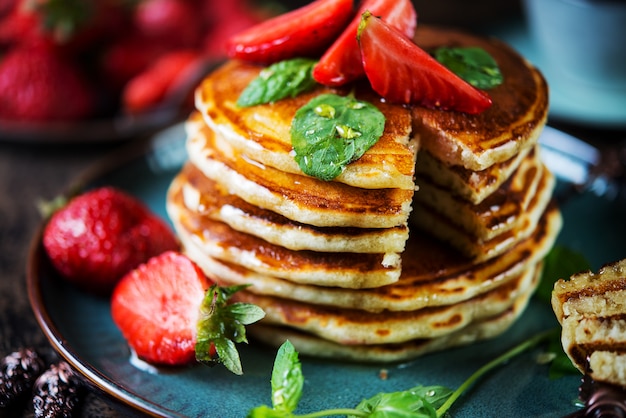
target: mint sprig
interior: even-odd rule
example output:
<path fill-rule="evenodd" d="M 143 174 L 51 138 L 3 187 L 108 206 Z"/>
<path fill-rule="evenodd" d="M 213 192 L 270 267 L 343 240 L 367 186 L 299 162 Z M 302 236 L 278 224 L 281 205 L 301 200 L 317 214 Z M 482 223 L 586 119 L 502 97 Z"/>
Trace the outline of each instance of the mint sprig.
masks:
<path fill-rule="evenodd" d="M 503 83 L 503 76 L 497 63 L 493 57 L 485 50 L 479 47 L 440 47 L 433 52 L 434 58 L 458 76 L 475 87 L 481 89 L 489 89 L 497 86 Z"/>
<path fill-rule="evenodd" d="M 325 181 L 329 181 L 340 175 L 346 166 L 359 158 L 373 145 L 378 141 L 384 132 L 385 120 L 384 114 L 372 104 L 364 101 L 360 101 L 351 96 L 341 96 L 334 94 L 323 94 L 314 98 L 296 112 L 291 125 L 291 139 L 296 161 L 304 173 Z"/>
<path fill-rule="evenodd" d="M 246 87 L 238 98 L 237 105 L 241 107 L 247 107 L 261 104 L 272 103 L 287 97 L 293 97 L 314 87 L 317 84 L 312 75 L 313 67 L 317 64 L 315 60 L 303 58 L 296 58 L 278 62 L 262 70 L 259 75 Z"/>
<path fill-rule="evenodd" d="M 247 418 L 314 418 L 344 415 L 353 418 L 439 418 L 444 416 L 458 399 L 475 383 L 492 370 L 524 352 L 541 344 L 560 338 L 560 328 L 554 328 L 534 335 L 481 367 L 468 378 L 455 390 L 440 385 L 424 386 L 417 386 L 408 390 L 388 393 L 381 393 L 362 401 L 355 408 L 339 408 L 298 415 L 295 411 L 303 392 L 303 376 L 297 352 L 290 341 L 286 341 L 278 350 L 272 375 L 272 407 L 264 405 L 251 409 Z"/>
<path fill-rule="evenodd" d="M 246 331 L 245 326 L 256 322 L 265 316 L 264 310 L 253 304 L 237 302 L 229 304 L 229 300 L 236 292 L 248 286 L 246 285 L 223 287 L 212 285 L 206 293 L 200 308 L 200 314 L 197 326 L 197 341 L 195 347 L 196 358 L 199 362 L 212 366 L 221 363 L 234 374 L 241 375 L 243 371 L 239 354 L 235 343 L 247 343 Z"/>

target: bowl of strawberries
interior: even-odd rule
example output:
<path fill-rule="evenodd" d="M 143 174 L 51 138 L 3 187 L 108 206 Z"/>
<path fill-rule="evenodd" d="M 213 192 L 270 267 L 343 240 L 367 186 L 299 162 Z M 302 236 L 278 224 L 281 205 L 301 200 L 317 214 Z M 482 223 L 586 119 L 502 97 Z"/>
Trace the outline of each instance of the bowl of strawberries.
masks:
<path fill-rule="evenodd" d="M 212 0 L 140 0 L 131 2 L 119 0 L 9 0 L 0 4 L 0 140 L 50 142 L 124 140 L 150 133 L 185 118 L 192 107 L 193 90 L 208 70 L 226 54 L 222 43 L 232 34 L 263 19 L 266 11 L 253 7 L 243 0 L 223 2 Z"/>

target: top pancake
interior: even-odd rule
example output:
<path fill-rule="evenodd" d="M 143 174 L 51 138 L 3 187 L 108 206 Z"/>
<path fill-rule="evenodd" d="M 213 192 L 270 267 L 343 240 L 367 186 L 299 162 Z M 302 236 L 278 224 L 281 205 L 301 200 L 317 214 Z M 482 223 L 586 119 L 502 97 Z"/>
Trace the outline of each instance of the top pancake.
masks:
<path fill-rule="evenodd" d="M 195 101 L 196 107 L 202 114 L 208 126 L 227 141 L 247 158 L 288 173 L 303 174 L 293 157 L 290 133 L 291 122 L 297 110 L 318 95 L 328 93 L 347 94 L 320 86 L 309 92 L 301 94 L 296 97 L 282 99 L 276 102 L 248 107 L 239 107 L 236 103 L 241 93 L 250 82 L 259 75 L 263 67 L 238 61 L 229 61 L 206 78 L 196 91 Z M 386 118 L 385 128 L 381 139 L 356 161 L 350 164 L 334 181 L 357 187 L 373 189 L 384 188 L 414 189 L 413 179 L 415 160 L 418 144 L 411 136 L 411 112 L 405 107 L 385 103 L 368 88 L 356 89 L 355 95 L 358 99 L 367 101 L 379 108 Z"/>
<path fill-rule="evenodd" d="M 417 31 L 415 38 L 416 43 L 425 50 L 429 51 L 441 46 L 454 47 L 480 47 L 487 51 L 496 61 L 503 75 L 504 83 L 487 91 L 494 104 L 482 113 L 473 115 L 431 109 L 419 106 L 413 106 L 414 130 L 420 134 L 420 147 L 427 150 L 438 159 L 450 165 L 459 165 L 472 170 L 482 170 L 496 163 L 508 160 L 521 151 L 536 143 L 547 118 L 548 104 L 548 87 L 541 73 L 514 50 L 500 41 L 473 36 L 466 33 L 420 26 Z"/>

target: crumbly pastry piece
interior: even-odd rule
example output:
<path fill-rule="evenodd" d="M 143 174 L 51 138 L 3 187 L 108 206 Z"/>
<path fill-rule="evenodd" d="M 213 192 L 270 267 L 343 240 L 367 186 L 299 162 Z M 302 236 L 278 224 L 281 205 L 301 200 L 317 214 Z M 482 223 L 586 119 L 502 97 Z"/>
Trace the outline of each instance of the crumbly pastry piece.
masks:
<path fill-rule="evenodd" d="M 613 384 L 626 388 L 626 259 L 606 265 L 596 272 L 582 272 L 574 275 L 568 280 L 561 279 L 556 282 L 552 295 L 552 305 L 556 316 L 562 326 L 561 340 L 564 349 L 576 367 L 583 373 L 589 374 L 594 380 Z"/>

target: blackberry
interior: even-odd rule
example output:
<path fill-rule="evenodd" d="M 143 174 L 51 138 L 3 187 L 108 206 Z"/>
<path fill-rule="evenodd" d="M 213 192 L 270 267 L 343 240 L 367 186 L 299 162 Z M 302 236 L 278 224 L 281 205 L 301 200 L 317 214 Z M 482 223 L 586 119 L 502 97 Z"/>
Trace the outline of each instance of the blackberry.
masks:
<path fill-rule="evenodd" d="M 35 381 L 45 368 L 45 363 L 35 350 L 24 348 L 9 354 L 0 361 L 0 412 L 15 408 L 24 401 L 31 394 L 31 390 Z"/>
<path fill-rule="evenodd" d="M 82 384 L 80 379 L 66 362 L 62 361 L 56 364 L 53 364 L 36 380 L 33 393 L 33 404 L 35 417 L 55 418 L 60 417 L 71 417 L 80 403 L 82 391 Z"/>

